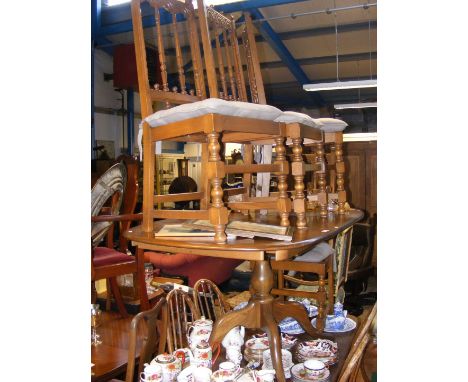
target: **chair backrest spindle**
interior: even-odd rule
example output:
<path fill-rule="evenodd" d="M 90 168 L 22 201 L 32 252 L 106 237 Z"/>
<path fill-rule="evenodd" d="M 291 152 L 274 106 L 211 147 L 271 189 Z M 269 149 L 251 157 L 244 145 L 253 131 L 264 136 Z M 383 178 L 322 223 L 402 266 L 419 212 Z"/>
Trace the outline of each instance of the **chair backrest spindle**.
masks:
<path fill-rule="evenodd" d="M 193 299 L 196 307 L 200 314 L 214 321 L 218 320 L 223 315 L 230 310 L 229 304 L 225 301 L 222 293 L 216 285 L 211 280 L 205 279 L 200 279 L 194 284 L 193 291 Z"/>
<path fill-rule="evenodd" d="M 167 350 L 171 353 L 177 349 L 187 347 L 188 344 L 187 339 L 187 334 L 188 326 L 195 320 L 199 319 L 200 315 L 191 297 L 185 292 L 179 289 L 175 289 L 167 294 L 167 302 L 169 313 L 169 320 L 167 328 Z"/>

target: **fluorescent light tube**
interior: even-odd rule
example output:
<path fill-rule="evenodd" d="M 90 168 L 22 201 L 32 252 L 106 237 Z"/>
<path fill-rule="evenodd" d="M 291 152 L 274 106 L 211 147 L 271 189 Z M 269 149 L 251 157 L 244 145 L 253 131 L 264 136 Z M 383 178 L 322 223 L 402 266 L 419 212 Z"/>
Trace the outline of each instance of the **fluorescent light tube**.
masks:
<path fill-rule="evenodd" d="M 346 134 L 343 134 L 343 141 L 345 142 L 360 141 L 376 141 L 377 139 L 377 133 L 350 133 Z"/>
<path fill-rule="evenodd" d="M 377 102 L 365 102 L 361 103 L 356 103 L 342 104 L 338 104 L 334 105 L 334 108 L 338 110 L 343 109 L 351 109 L 370 108 L 377 107 Z"/>
<path fill-rule="evenodd" d="M 364 88 L 377 87 L 377 80 L 358 80 L 354 81 L 341 81 L 326 83 L 303 84 L 303 89 L 307 91 L 319 91 L 332 90 L 345 89 L 360 88 Z"/>

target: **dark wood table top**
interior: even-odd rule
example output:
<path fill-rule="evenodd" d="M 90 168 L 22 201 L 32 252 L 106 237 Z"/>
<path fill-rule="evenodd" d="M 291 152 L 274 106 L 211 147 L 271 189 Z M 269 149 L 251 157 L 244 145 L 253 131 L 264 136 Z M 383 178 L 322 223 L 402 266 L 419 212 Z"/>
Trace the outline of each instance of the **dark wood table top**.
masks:
<path fill-rule="evenodd" d="M 307 220 L 307 229 L 294 229 L 293 238 L 290 242 L 257 237 L 253 239 L 243 238 L 228 239 L 226 243 L 219 244 L 214 242 L 213 237 L 155 237 L 154 232 L 158 232 L 165 224 L 180 224 L 184 220 L 167 219 L 154 222 L 153 232 L 144 232 L 141 226 L 133 227 L 124 235 L 136 245 L 143 249 L 166 250 L 170 252 L 176 252 L 182 250 L 187 253 L 211 256 L 234 258 L 249 260 L 264 260 L 264 253 L 275 254 L 278 260 L 285 259 L 290 256 L 295 255 L 306 249 L 320 242 L 334 237 L 340 232 L 363 218 L 363 211 L 352 209 L 341 215 L 331 213 L 327 219 L 323 219 L 316 213 L 309 212 L 306 214 Z M 267 224 L 279 225 L 279 217 L 275 215 L 263 215 L 257 214 L 255 218 L 247 217 L 240 213 L 232 212 L 229 220 L 250 221 Z M 295 224 L 295 217 L 291 216 L 291 225 Z"/>
<path fill-rule="evenodd" d="M 91 370 L 93 382 L 106 381 L 112 378 L 116 377 L 125 372 L 128 359 L 128 345 L 130 326 L 133 315 L 126 318 L 122 318 L 119 313 L 102 311 L 102 323 L 97 329 L 97 334 L 100 336 L 101 344 L 95 346 L 91 346 L 91 361 L 94 365 Z M 145 334 L 145 328 L 142 324 L 139 330 L 139 334 L 137 344 L 137 353 L 138 355 L 141 347 L 141 339 Z"/>
<path fill-rule="evenodd" d="M 92 368 L 92 382 L 102 382 L 118 376 L 125 373 L 128 360 L 128 345 L 130 322 L 133 317 L 121 318 L 119 314 L 114 312 L 103 312 L 103 317 L 101 326 L 96 330 L 101 337 L 102 343 L 96 346 L 91 346 L 91 361 L 94 365 Z M 340 371 L 348 354 L 356 329 L 352 331 L 344 333 L 322 333 L 317 338 L 329 339 L 337 342 L 339 355 L 337 364 L 330 366 L 331 377 L 330 381 L 336 381 Z M 144 326 L 139 329 L 139 338 L 137 344 L 137 353 L 138 355 L 141 347 L 141 338 L 146 335 Z M 297 336 L 300 341 L 304 341 L 316 339 L 305 333 Z M 226 360 L 222 351 L 212 370 L 216 370 L 219 363 Z M 255 330 L 248 330 L 245 339 L 246 340 L 259 331 Z M 299 363 L 295 357 L 296 344 L 291 350 L 293 357 L 293 363 Z M 359 318 L 348 316 L 351 318 L 359 324 Z"/>

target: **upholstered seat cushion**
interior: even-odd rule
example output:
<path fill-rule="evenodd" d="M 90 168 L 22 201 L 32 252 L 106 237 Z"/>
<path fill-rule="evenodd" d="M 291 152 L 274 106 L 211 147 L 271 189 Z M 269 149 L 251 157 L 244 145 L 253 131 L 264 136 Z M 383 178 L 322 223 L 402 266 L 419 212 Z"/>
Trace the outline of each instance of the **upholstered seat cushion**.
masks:
<path fill-rule="evenodd" d="M 307 252 L 295 258 L 294 261 L 309 262 L 317 263 L 322 261 L 329 257 L 330 255 L 334 255 L 335 251 L 328 243 L 322 242 L 317 245 Z M 287 275 L 294 276 L 296 272 L 294 271 L 289 271 Z M 335 263 L 334 267 L 335 269 Z M 334 261 L 335 262 L 335 258 Z"/>
<path fill-rule="evenodd" d="M 326 132 L 334 132 L 343 131 L 348 125 L 347 123 L 341 120 L 332 118 L 321 118 L 314 120 L 320 123 L 318 127 L 323 131 Z"/>
<path fill-rule="evenodd" d="M 238 101 L 227 101 L 216 98 L 210 98 L 205 100 L 196 102 L 179 105 L 169 109 L 156 112 L 144 119 L 151 127 L 163 126 L 172 123 L 209 114 L 215 114 L 274 121 L 283 111 L 269 105 L 263 105 Z M 138 144 L 140 152 L 140 160 L 142 157 L 142 148 L 143 124 L 139 123 Z"/>
<path fill-rule="evenodd" d="M 283 112 L 275 107 L 268 105 L 263 105 L 245 102 L 235 101 L 227 101 L 216 98 L 210 98 L 205 100 L 181 105 L 165 110 L 158 111 L 144 119 L 152 127 L 156 127 L 183 120 L 198 117 L 207 114 L 217 114 L 240 117 L 267 120 L 274 120 Z"/>
<path fill-rule="evenodd" d="M 312 127 L 320 127 L 321 123 L 316 119 L 314 119 L 308 115 L 303 113 L 296 112 L 290 111 L 284 111 L 280 116 L 275 119 L 275 122 L 292 123 L 299 123 Z"/>
<path fill-rule="evenodd" d="M 135 258 L 133 257 L 110 248 L 104 247 L 96 247 L 93 251 L 93 265 L 96 267 L 116 264 L 123 263 L 131 262 L 135 262 Z"/>
<path fill-rule="evenodd" d="M 145 253 L 145 262 L 151 262 L 156 269 L 161 269 L 166 275 L 181 276 L 186 276 L 188 279 L 188 285 L 192 287 L 196 281 L 202 278 L 209 279 L 217 284 L 227 281 L 230 278 L 235 267 L 242 263 L 242 260 L 221 258 L 178 253 L 179 254 L 166 254 L 149 251 Z"/>

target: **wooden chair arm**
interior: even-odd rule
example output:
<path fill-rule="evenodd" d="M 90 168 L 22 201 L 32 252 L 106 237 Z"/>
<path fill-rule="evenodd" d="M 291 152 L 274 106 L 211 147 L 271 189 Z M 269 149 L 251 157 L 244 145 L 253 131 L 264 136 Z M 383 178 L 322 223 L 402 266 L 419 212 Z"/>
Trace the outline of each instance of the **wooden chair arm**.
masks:
<path fill-rule="evenodd" d="M 91 217 L 91 221 L 94 222 L 111 222 L 132 221 L 138 221 L 142 220 L 143 216 L 140 212 L 139 214 L 133 214 L 111 215 L 100 215 Z"/>

